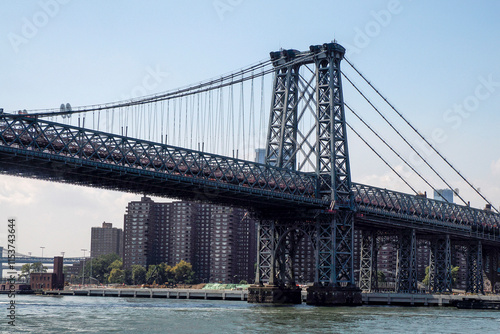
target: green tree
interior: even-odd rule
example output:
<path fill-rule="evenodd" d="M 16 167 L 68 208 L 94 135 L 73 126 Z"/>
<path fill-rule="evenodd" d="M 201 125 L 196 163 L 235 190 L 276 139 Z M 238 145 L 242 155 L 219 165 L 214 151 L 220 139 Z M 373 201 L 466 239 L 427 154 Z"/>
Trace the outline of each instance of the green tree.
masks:
<path fill-rule="evenodd" d="M 458 266 L 452 266 L 451 272 L 453 283 L 454 284 L 455 284 L 458 278 L 458 274 L 460 267 Z"/>
<path fill-rule="evenodd" d="M 108 278 L 108 282 L 111 283 L 117 283 L 121 284 L 125 282 L 125 271 L 121 269 L 117 268 L 113 268 L 110 273 Z"/>
<path fill-rule="evenodd" d="M 123 263 L 121 259 L 117 259 L 108 266 L 108 269 L 110 272 L 114 269 L 122 269 L 123 265 Z"/>
<path fill-rule="evenodd" d="M 126 285 L 131 285 L 133 284 L 132 277 L 132 272 L 130 268 L 126 268 L 128 269 L 124 269 L 124 281 Z"/>
<path fill-rule="evenodd" d="M 195 274 L 192 268 L 191 264 L 183 260 L 182 260 L 171 269 L 174 273 L 175 283 L 192 284 L 194 281 Z"/>
<path fill-rule="evenodd" d="M 146 274 L 146 282 L 149 284 L 163 284 L 166 282 L 167 276 L 166 269 L 166 265 L 165 263 L 161 263 L 157 265 L 150 265 Z"/>
<path fill-rule="evenodd" d="M 106 283 L 111 270 L 117 267 L 108 268 L 116 261 L 121 261 L 120 257 L 116 254 L 110 254 L 102 255 L 96 258 L 86 260 L 84 268 L 85 272 L 85 277 L 92 277 L 96 279 L 101 283 Z"/>
<path fill-rule="evenodd" d="M 144 284 L 146 281 L 146 272 L 145 268 L 139 265 L 132 265 L 131 269 L 132 271 L 132 278 L 133 284 Z"/>
<path fill-rule="evenodd" d="M 17 275 L 19 279 L 25 278 L 23 279 L 29 280 L 30 274 L 34 272 L 47 272 L 47 267 L 43 266 L 44 265 L 40 262 L 36 262 L 31 264 L 28 263 L 24 264 L 21 268 L 21 274 Z"/>
<path fill-rule="evenodd" d="M 31 267 L 31 272 L 47 272 L 47 267 L 43 266 L 42 262 L 35 262 L 31 264 L 30 269 Z"/>
<path fill-rule="evenodd" d="M 24 278 L 28 279 L 31 272 L 31 265 L 27 263 L 28 264 L 24 264 L 21 268 L 21 274 L 18 275 L 19 279 Z"/>
<path fill-rule="evenodd" d="M 430 284 L 430 266 L 427 266 L 425 269 L 425 276 L 422 282 L 424 285 L 429 286 Z M 455 283 L 458 277 L 459 266 L 452 266 L 451 271 L 453 285 Z"/>
<path fill-rule="evenodd" d="M 430 266 L 427 266 L 425 269 L 425 276 L 422 282 L 425 286 L 429 286 L 430 282 Z"/>
<path fill-rule="evenodd" d="M 173 267 L 169 265 L 166 265 L 164 269 L 165 275 L 165 280 L 164 282 L 169 284 L 170 285 L 176 284 L 175 283 L 175 272 L 173 271 Z"/>
<path fill-rule="evenodd" d="M 384 273 L 385 272 L 379 271 L 377 271 L 377 279 L 379 283 L 383 283 L 386 282 L 386 277 Z"/>

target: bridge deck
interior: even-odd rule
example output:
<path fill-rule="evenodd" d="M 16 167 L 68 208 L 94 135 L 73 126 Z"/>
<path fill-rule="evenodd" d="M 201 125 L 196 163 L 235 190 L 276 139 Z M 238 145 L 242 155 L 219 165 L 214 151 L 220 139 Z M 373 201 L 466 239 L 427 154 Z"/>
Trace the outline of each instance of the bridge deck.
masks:
<path fill-rule="evenodd" d="M 271 166 L 112 134 L 16 115 L 2 114 L 0 118 L 0 170 L 4 173 L 88 186 L 177 198 L 196 200 L 247 207 L 260 212 L 276 212 L 280 215 L 290 214 L 294 217 L 309 210 L 326 210 L 330 203 L 318 198 L 318 179 L 315 174 L 299 172 Z M 412 224 L 431 231 L 443 231 L 500 242 L 500 215 L 492 212 L 429 199 L 365 185 L 353 183 L 352 189 L 358 212 L 358 221 L 365 225 L 394 226 L 404 227 Z"/>
<path fill-rule="evenodd" d="M 4 172 L 8 173 L 76 184 L 186 199 L 213 201 L 241 205 L 240 201 L 249 201 L 252 206 L 262 209 L 271 207 L 284 208 L 293 208 L 299 204 L 306 208 L 315 208 L 323 206 L 323 202 L 315 197 L 316 179 L 315 175 L 297 172 L 247 161 L 140 140 L 46 121 L 3 115 L 0 119 L 0 151 L 1 167 Z"/>

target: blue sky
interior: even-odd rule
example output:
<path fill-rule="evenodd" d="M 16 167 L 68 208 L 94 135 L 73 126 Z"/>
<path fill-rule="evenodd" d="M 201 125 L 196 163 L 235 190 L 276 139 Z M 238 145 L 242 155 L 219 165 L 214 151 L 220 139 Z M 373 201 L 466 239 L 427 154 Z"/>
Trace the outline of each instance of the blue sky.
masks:
<path fill-rule="evenodd" d="M 500 38 L 499 3 L 495 1 L 470 2 L 466 1 L 315 1 L 208 0 L 203 1 L 114 1 L 41 0 L 37 1 L 4 1 L 0 6 L 2 17 L 0 25 L 0 107 L 6 110 L 52 108 L 69 101 L 74 106 L 115 101 L 128 97 L 152 70 L 159 77 L 149 94 L 176 88 L 229 72 L 268 58 L 269 52 L 281 48 L 305 50 L 312 44 L 320 44 L 335 39 L 348 49 L 348 57 L 404 114 L 425 135 L 431 137 L 438 130 L 436 146 L 448 158 L 496 205 L 500 204 L 500 145 L 498 131 L 500 123 Z M 122 227 L 126 203 L 140 196 L 3 176 L 0 180 L 0 222 L 11 216 L 18 218 L 20 229 L 18 246 L 21 252 L 41 253 L 40 245 L 45 247 L 44 255 L 57 255 L 63 251 L 69 256 L 82 256 L 81 248 L 90 248 L 90 228 L 106 221 Z M 353 181 L 409 191 L 350 133 Z M 429 154 L 428 158 L 443 170 L 443 174 L 474 206 L 483 207 L 484 203 L 467 190 L 460 180 Z M 374 127 L 385 129 L 383 124 L 360 104 L 360 111 Z M 391 135 L 387 134 L 399 151 L 409 158 L 410 152 Z M 409 175 L 419 191 L 430 191 L 426 185 Z M 346 84 L 346 102 L 357 99 Z M 0 228 L 0 244 L 5 244 L 5 229 Z M 420 141 L 404 130 L 418 147 Z M 400 162 L 391 159 L 397 168 L 403 168 Z"/>

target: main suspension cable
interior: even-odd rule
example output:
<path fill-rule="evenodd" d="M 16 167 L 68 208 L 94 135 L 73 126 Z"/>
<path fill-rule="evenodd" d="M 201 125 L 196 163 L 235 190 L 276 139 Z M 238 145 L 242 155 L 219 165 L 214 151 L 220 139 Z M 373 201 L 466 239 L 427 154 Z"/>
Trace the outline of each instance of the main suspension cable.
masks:
<path fill-rule="evenodd" d="M 378 89 L 374 87 L 372 83 L 368 80 L 365 77 L 348 59 L 344 57 L 344 59 L 358 74 L 386 103 L 390 106 L 392 110 L 398 114 L 403 120 L 434 152 L 457 174 L 484 200 L 498 213 L 500 212 L 487 198 L 480 193 L 478 189 L 471 184 L 449 161 L 423 136 L 386 98 L 382 95 Z M 454 193 L 458 194 L 452 189 Z"/>
<path fill-rule="evenodd" d="M 347 121 L 346 124 L 363 142 L 384 162 L 398 177 L 416 194 L 418 194 L 418 193 L 403 177 L 403 176 L 398 173 L 381 155 L 363 138 Z"/>
<path fill-rule="evenodd" d="M 344 102 L 345 107 L 349 110 L 380 140 L 400 159 L 418 176 L 432 189 L 439 194 L 441 193 L 435 189 L 416 169 L 412 166 L 397 152 L 370 126 L 351 108 Z M 442 197 L 447 203 L 448 201 L 443 195 Z"/>
<path fill-rule="evenodd" d="M 456 194 L 465 205 L 467 205 L 467 203 L 451 186 L 429 163 L 409 142 L 401 133 L 400 131 L 395 128 L 395 127 L 384 115 L 366 96 L 342 71 L 341 73 L 356 90 L 382 118 L 398 135 L 417 155 L 446 185 L 450 189 Z M 443 199 L 444 197 L 441 192 L 437 190 L 432 187 Z"/>

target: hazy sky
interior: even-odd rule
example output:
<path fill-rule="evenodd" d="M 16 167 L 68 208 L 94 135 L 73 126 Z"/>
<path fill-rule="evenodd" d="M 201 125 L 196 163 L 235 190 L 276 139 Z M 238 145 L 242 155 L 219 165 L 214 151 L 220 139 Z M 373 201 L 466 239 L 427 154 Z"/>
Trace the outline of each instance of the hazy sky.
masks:
<path fill-rule="evenodd" d="M 3 1 L 0 5 L 0 107 L 6 110 L 52 108 L 69 101 L 75 106 L 116 101 L 129 97 L 153 70 L 157 79 L 148 94 L 164 91 L 220 75 L 268 58 L 269 53 L 282 47 L 307 50 L 310 45 L 336 40 L 348 49 L 348 57 L 405 115 L 425 135 L 434 140 L 436 147 L 496 205 L 500 205 L 500 43 L 500 4 L 496 1 L 345 1 L 224 0 L 188 1 L 95 1 L 42 0 L 38 1 Z M 18 247 L 21 252 L 41 255 L 41 246 L 45 246 L 44 255 L 82 256 L 82 248 L 90 249 L 90 228 L 106 221 L 122 228 L 126 203 L 141 196 L 5 176 L 0 176 L 0 245 L 6 245 L 7 217 L 16 217 L 19 225 Z M 353 181 L 404 191 L 409 190 L 350 133 L 349 137 Z M 473 206 L 484 207 L 483 203 L 430 153 L 424 153 Z M 417 189 L 429 192 L 429 187 L 409 174 Z M 407 158 L 412 159 L 409 151 L 401 145 L 400 150 Z M 410 135 L 414 145 L 421 146 L 420 141 Z M 346 102 L 351 94 L 346 86 Z M 395 166 L 405 172 L 400 161 Z M 380 124 L 374 117 L 372 124 Z M 438 187 L 443 186 L 432 177 Z"/>

